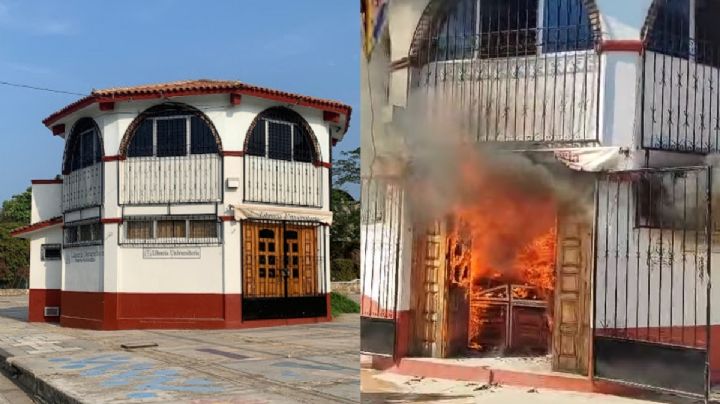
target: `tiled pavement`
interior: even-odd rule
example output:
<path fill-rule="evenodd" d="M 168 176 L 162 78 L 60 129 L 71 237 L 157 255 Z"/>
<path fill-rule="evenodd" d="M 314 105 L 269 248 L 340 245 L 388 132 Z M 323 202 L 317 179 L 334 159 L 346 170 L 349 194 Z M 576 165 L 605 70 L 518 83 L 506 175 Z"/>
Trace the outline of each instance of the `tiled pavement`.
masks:
<path fill-rule="evenodd" d="M 242 330 L 184 331 L 94 331 L 70 329 L 47 324 L 25 323 L 27 296 L 0 296 L 0 356 L 7 357 L 7 363 L 20 371 L 20 381 L 31 384 L 57 402 L 71 398 L 90 403 L 141 402 L 183 402 L 204 403 L 221 402 L 244 403 L 344 403 L 359 402 L 359 316 L 345 315 L 330 323 Z M 157 347 L 132 350 L 121 349 L 122 343 L 156 343 Z"/>

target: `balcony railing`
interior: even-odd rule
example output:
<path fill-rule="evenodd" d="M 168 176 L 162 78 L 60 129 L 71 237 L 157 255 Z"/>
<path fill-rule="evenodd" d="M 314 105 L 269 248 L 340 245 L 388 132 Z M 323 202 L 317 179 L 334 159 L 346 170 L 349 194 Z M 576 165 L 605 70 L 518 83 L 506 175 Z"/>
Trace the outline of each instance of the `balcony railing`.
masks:
<path fill-rule="evenodd" d="M 321 207 L 323 195 L 323 167 L 305 162 L 299 162 L 271 159 L 263 157 L 246 155 L 244 159 L 244 201 L 253 202 L 312 207 Z"/>
<path fill-rule="evenodd" d="M 64 175 L 63 184 L 63 211 L 66 212 L 87 207 L 100 206 L 102 203 L 102 164 L 96 164 L 80 169 L 76 170 L 68 174 Z"/>
<path fill-rule="evenodd" d="M 195 155 L 166 157 L 134 157 L 121 161 L 119 182 L 120 204 L 152 204 L 218 202 L 222 200 L 222 162 L 221 157 L 215 154 L 199 154 Z"/>
<path fill-rule="evenodd" d="M 710 153 L 720 151 L 720 94 L 718 86 L 720 79 L 720 69 L 711 65 L 712 58 L 695 55 L 680 55 L 676 52 L 662 51 L 646 51 L 644 58 L 641 137 L 643 148 L 671 151 L 697 153 Z"/>
<path fill-rule="evenodd" d="M 530 26 L 489 32 L 467 33 L 440 32 L 428 38 L 424 48 L 418 50 L 413 62 L 416 67 L 413 72 L 411 102 L 430 111 L 444 112 L 454 120 L 456 129 L 479 142 L 520 142 L 524 144 L 577 144 L 598 143 L 599 57 L 594 48 L 595 40 L 587 23 L 574 22 L 568 26 L 543 28 Z"/>

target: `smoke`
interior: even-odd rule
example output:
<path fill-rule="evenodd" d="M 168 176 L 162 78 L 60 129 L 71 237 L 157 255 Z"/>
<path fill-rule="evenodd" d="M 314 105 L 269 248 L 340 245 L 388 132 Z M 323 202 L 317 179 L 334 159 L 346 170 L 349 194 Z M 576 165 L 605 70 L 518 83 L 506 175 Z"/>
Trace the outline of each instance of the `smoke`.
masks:
<path fill-rule="evenodd" d="M 584 186 L 590 183 L 557 162 L 551 153 L 526 153 L 504 150 L 475 141 L 463 126 L 464 118 L 449 108 L 428 114 L 408 112 L 395 124 L 394 132 L 405 139 L 404 153 L 396 157 L 398 162 L 408 161 L 402 177 L 411 214 L 414 222 L 421 225 L 450 217 L 459 217 L 466 221 L 473 248 L 472 257 L 474 269 L 481 265 L 499 271 L 507 270 L 526 246 L 556 226 L 557 210 L 591 214 L 592 186 Z M 418 106 L 417 100 L 411 100 L 410 105 Z M 421 106 L 414 111 L 428 111 Z"/>

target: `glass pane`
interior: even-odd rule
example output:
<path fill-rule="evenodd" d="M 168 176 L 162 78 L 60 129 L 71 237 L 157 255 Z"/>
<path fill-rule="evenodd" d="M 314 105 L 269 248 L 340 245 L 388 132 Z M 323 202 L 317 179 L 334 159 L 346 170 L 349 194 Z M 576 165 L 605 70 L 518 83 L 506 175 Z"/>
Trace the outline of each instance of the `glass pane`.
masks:
<path fill-rule="evenodd" d="M 178 156 L 184 156 L 187 152 L 187 127 L 185 118 L 177 119 L 164 119 L 156 121 L 157 129 L 157 157 Z"/>
<path fill-rule="evenodd" d="M 206 154 L 217 153 L 218 149 L 216 141 L 208 124 L 202 119 L 194 115 L 191 119 L 191 154 Z"/>
<path fill-rule="evenodd" d="M 217 237 L 217 222 L 213 220 L 191 220 L 189 224 L 190 225 L 189 236 L 191 238 L 213 238 Z"/>
<path fill-rule="evenodd" d="M 61 258 L 61 247 L 58 245 L 44 245 L 43 248 L 43 253 L 44 259 L 49 260 L 56 260 Z"/>
<path fill-rule="evenodd" d="M 268 264 L 271 265 L 275 265 L 276 263 L 276 257 L 271 255 L 272 256 L 268 256 Z"/>
<path fill-rule="evenodd" d="M 313 162 L 313 150 L 309 135 L 306 132 L 301 126 L 295 124 L 294 128 L 293 147 L 294 161 L 303 162 Z"/>
<path fill-rule="evenodd" d="M 152 221 L 127 221 L 127 239 L 152 239 Z"/>
<path fill-rule="evenodd" d="M 128 151 L 128 156 L 132 157 L 153 156 L 153 121 L 149 119 L 145 119 L 139 126 L 131 140 Z"/>
<path fill-rule="evenodd" d="M 286 123 L 268 122 L 268 157 L 272 159 L 285 160 L 289 161 L 292 160 L 291 139 L 291 124 Z"/>
<path fill-rule="evenodd" d="M 264 278 L 266 274 L 266 273 L 264 268 L 260 268 L 259 271 L 259 277 Z"/>
<path fill-rule="evenodd" d="M 157 234 L 157 238 L 186 238 L 185 220 L 158 220 L 156 230 Z"/>
<path fill-rule="evenodd" d="M 545 46 L 543 49 L 544 53 L 566 51 L 590 48 L 592 43 L 592 34 L 588 15 L 581 0 L 545 0 L 543 20 L 543 33 Z"/>
<path fill-rule="evenodd" d="M 65 229 L 65 242 L 70 244 L 72 243 L 76 243 L 78 240 L 78 228 L 77 226 L 73 226 Z"/>
<path fill-rule="evenodd" d="M 259 236 L 261 238 L 274 238 L 274 231 L 273 231 L 269 229 L 262 229 L 261 231 L 260 229 Z"/>
<path fill-rule="evenodd" d="M 94 164 L 95 152 L 95 135 L 94 131 L 83 133 L 81 137 L 81 164 L 80 162 L 82 168 L 90 166 Z"/>
<path fill-rule="evenodd" d="M 87 224 L 85 225 L 81 225 L 80 228 L 80 241 L 93 241 L 93 233 L 92 229 L 93 225 Z"/>
<path fill-rule="evenodd" d="M 265 128 L 266 120 L 260 119 L 256 124 L 248 140 L 247 148 L 246 152 L 248 155 L 261 156 L 266 156 L 265 149 Z"/>

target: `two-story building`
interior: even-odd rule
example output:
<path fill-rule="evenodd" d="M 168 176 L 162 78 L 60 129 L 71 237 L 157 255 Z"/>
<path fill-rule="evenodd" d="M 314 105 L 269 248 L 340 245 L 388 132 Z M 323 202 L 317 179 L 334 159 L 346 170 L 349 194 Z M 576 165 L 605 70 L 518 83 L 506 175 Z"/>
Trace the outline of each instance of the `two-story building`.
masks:
<path fill-rule="evenodd" d="M 47 117 L 43 123 L 65 142 L 61 175 L 57 179 L 32 181 L 32 224 L 14 231 L 13 235 L 31 240 L 29 321 L 58 321 L 63 326 L 102 329 L 154 328 L 228 328 L 329 320 L 329 226 L 332 222 L 330 198 L 332 148 L 345 134 L 352 109 L 341 103 L 230 81 L 197 80 L 97 90 Z"/>
<path fill-rule="evenodd" d="M 374 48 L 362 66 L 362 247 L 362 351 L 372 357 L 376 366 L 418 371 L 432 364 L 465 364 L 455 372 L 466 377 L 490 366 L 477 357 L 532 356 L 546 364 L 534 372 L 568 372 L 584 375 L 592 382 L 600 380 L 701 395 L 720 379 L 720 293 L 710 280 L 718 273 L 716 184 L 711 155 L 720 151 L 720 49 L 719 4 L 702 0 L 644 0 L 625 2 L 606 0 L 392 0 L 384 4 Z M 451 200 L 453 206 L 428 218 L 428 208 L 437 199 Z M 433 157 L 443 169 L 427 168 Z M 454 147 L 455 155 L 436 157 Z M 442 362 L 441 358 L 458 358 L 462 361 Z"/>

